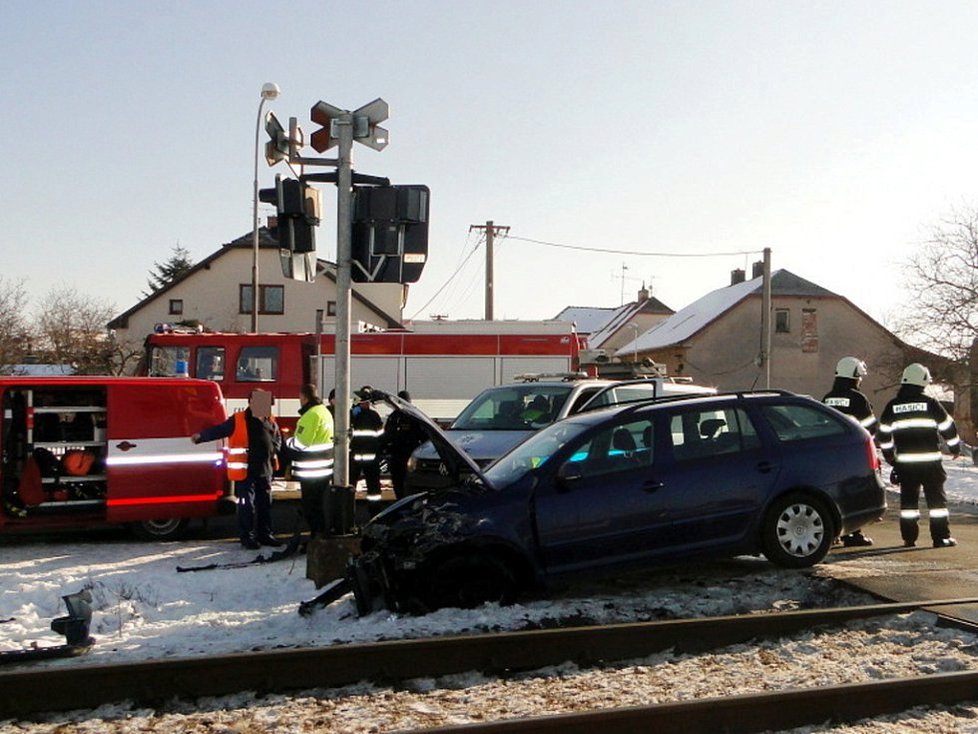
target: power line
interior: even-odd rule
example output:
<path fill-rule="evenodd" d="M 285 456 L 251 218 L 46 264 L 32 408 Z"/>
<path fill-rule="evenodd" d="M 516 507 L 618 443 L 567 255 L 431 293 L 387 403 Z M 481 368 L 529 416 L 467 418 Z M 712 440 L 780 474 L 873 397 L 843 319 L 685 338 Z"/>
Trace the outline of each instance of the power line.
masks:
<path fill-rule="evenodd" d="M 747 255 L 761 253 L 763 249 L 707 253 L 685 253 L 651 252 L 599 248 L 595 247 L 571 245 L 563 243 L 548 242 L 509 234 L 508 238 L 525 242 L 546 246 L 572 250 L 646 257 L 664 257 L 687 258 L 712 257 L 724 256 Z"/>
<path fill-rule="evenodd" d="M 453 280 L 460 272 L 467 262 L 478 249 L 478 242 L 476 246 L 472 248 L 456 269 L 442 285 L 425 304 L 420 307 L 411 317 L 412 320 L 429 306 Z"/>

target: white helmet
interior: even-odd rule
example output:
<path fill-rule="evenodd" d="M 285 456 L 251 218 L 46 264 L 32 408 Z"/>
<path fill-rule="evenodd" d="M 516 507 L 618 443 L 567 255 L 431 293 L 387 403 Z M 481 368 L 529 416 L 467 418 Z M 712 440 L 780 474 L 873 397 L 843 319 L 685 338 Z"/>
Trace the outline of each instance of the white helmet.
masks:
<path fill-rule="evenodd" d="M 924 365 L 917 363 L 913 363 L 905 368 L 901 379 L 902 384 L 908 384 L 923 387 L 931 383 L 932 378 L 929 369 Z"/>
<path fill-rule="evenodd" d="M 853 378 L 857 379 L 863 377 L 867 374 L 867 369 L 865 363 L 861 360 L 852 356 L 840 359 L 836 366 L 835 375 L 838 377 Z"/>

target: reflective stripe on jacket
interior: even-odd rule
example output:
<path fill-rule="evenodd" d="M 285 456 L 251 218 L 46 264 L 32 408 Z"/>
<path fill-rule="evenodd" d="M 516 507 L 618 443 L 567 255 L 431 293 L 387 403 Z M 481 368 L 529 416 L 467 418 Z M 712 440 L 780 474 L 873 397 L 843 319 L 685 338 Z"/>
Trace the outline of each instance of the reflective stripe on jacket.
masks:
<path fill-rule="evenodd" d="M 334 459 L 333 438 L 333 419 L 327 408 L 319 402 L 303 411 L 297 423 L 295 434 L 289 441 L 289 445 L 293 450 L 293 475 L 300 480 L 322 480 L 332 476 Z"/>
<path fill-rule="evenodd" d="M 228 440 L 227 457 L 227 475 L 229 480 L 240 481 L 247 479 L 248 459 L 248 448 L 249 442 L 245 410 L 234 413 L 234 429 Z"/>
<path fill-rule="evenodd" d="M 917 388 L 903 386 L 895 399 L 886 406 L 880 420 L 880 446 L 888 462 L 892 464 L 915 465 L 941 462 L 940 439 L 944 440 L 950 451 L 956 455 L 960 452 L 960 440 L 954 422 L 940 403 Z"/>
<path fill-rule="evenodd" d="M 379 414 L 371 408 L 366 408 L 354 412 L 351 422 L 350 458 L 353 463 L 371 463 L 377 461 L 381 438 L 383 434 L 383 420 Z"/>
<path fill-rule="evenodd" d="M 239 411 L 232 416 L 234 427 L 228 439 L 227 456 L 227 477 L 233 481 L 242 481 L 247 479 L 249 464 L 249 439 L 247 419 L 247 411 Z M 279 467 L 279 460 L 276 452 L 279 446 L 278 429 L 274 426 L 274 433 L 275 438 L 271 446 L 269 459 L 273 471 L 277 471 Z M 273 418 L 268 418 L 273 425 L 276 423 Z"/>

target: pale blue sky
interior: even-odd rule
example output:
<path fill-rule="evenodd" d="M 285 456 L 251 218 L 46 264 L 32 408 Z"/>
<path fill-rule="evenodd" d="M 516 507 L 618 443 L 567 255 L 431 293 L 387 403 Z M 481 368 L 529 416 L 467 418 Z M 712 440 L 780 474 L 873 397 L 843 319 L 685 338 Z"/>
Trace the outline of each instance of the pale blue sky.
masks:
<path fill-rule="evenodd" d="M 127 309 L 138 299 L 154 261 L 166 260 L 177 242 L 199 260 L 223 243 L 250 232 L 255 122 L 262 82 L 274 81 L 283 95 L 269 106 L 284 123 L 293 115 L 310 131 L 309 108 L 320 99 L 351 110 L 379 96 L 390 104 L 390 145 L 380 153 L 356 146 L 355 169 L 432 188 L 430 260 L 422 280 L 412 288 L 405 316 L 481 317 L 483 252 L 473 255 L 453 284 L 427 303 L 478 242 L 468 227 L 492 219 L 516 236 L 578 246 L 645 252 L 710 253 L 773 250 L 773 263 L 845 296 L 888 324 L 902 295 L 897 267 L 950 208 L 978 206 L 976 187 L 978 111 L 978 4 L 971 2 L 398 2 L 55 2 L 7 0 L 0 5 L 0 97 L 4 101 L 0 229 L 5 277 L 24 279 L 35 294 L 65 283 Z M 574 252 L 511 239 L 498 242 L 496 261 L 496 317 L 547 319 L 567 305 L 618 306 L 625 265 L 625 301 L 649 278 L 655 294 L 675 310 L 728 281 L 730 270 L 757 258 L 743 255 L 689 259 Z M 335 258 L 335 193 L 327 186 L 319 256 Z M 262 186 L 287 168 L 261 166 Z"/>

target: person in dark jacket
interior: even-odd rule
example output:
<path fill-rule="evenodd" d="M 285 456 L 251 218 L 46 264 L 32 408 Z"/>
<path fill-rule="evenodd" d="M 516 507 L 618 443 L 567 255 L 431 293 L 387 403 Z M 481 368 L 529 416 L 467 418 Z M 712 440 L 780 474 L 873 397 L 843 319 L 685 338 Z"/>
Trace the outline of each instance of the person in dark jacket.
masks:
<path fill-rule="evenodd" d="M 947 475 L 943 466 L 940 446 L 942 439 L 955 459 L 960 455 L 960 440 L 953 420 L 938 401 L 924 393 L 924 389 L 931 381 L 931 374 L 925 365 L 914 363 L 905 368 L 897 396 L 887 404 L 880 418 L 879 434 L 885 459 L 895 470 L 901 487 L 900 510 L 900 528 L 905 547 L 913 547 L 918 537 L 919 493 L 923 489 L 928 508 L 930 534 L 935 548 L 956 546 L 956 540 L 950 536 L 949 519 L 944 484 Z"/>
<path fill-rule="evenodd" d="M 877 433 L 878 423 L 869 400 L 858 388 L 862 379 L 867 373 L 866 365 L 862 360 L 851 356 L 840 359 L 836 366 L 835 377 L 831 390 L 823 397 L 822 402 L 851 417 L 873 436 Z M 840 538 L 845 547 L 863 546 L 873 545 L 873 540 L 858 530 Z"/>
<path fill-rule="evenodd" d="M 381 499 L 380 468 L 380 445 L 384 423 L 379 413 L 372 408 L 369 398 L 374 389 L 368 385 L 357 392 L 358 402 L 351 411 L 350 470 L 349 485 L 355 489 L 361 476 L 365 479 L 367 487 L 367 499 L 371 517 L 379 511 Z"/>
<path fill-rule="evenodd" d="M 387 456 L 387 463 L 395 496 L 398 500 L 406 495 L 405 482 L 408 462 L 413 451 L 427 440 L 427 435 L 417 422 L 400 410 L 395 410 L 388 418 L 385 424 L 381 445 L 381 452 Z M 410 403 L 410 394 L 406 390 L 398 392 L 398 397 Z"/>
<path fill-rule="evenodd" d="M 281 546 L 283 542 L 274 537 L 271 520 L 271 482 L 281 446 L 281 437 L 278 427 L 270 415 L 271 394 L 262 390 L 253 390 L 249 398 L 249 407 L 232 415 L 226 422 L 205 429 L 192 435 L 193 443 L 199 443 L 228 438 L 228 477 L 235 482 L 240 540 L 245 549 L 258 549 L 261 545 Z"/>

